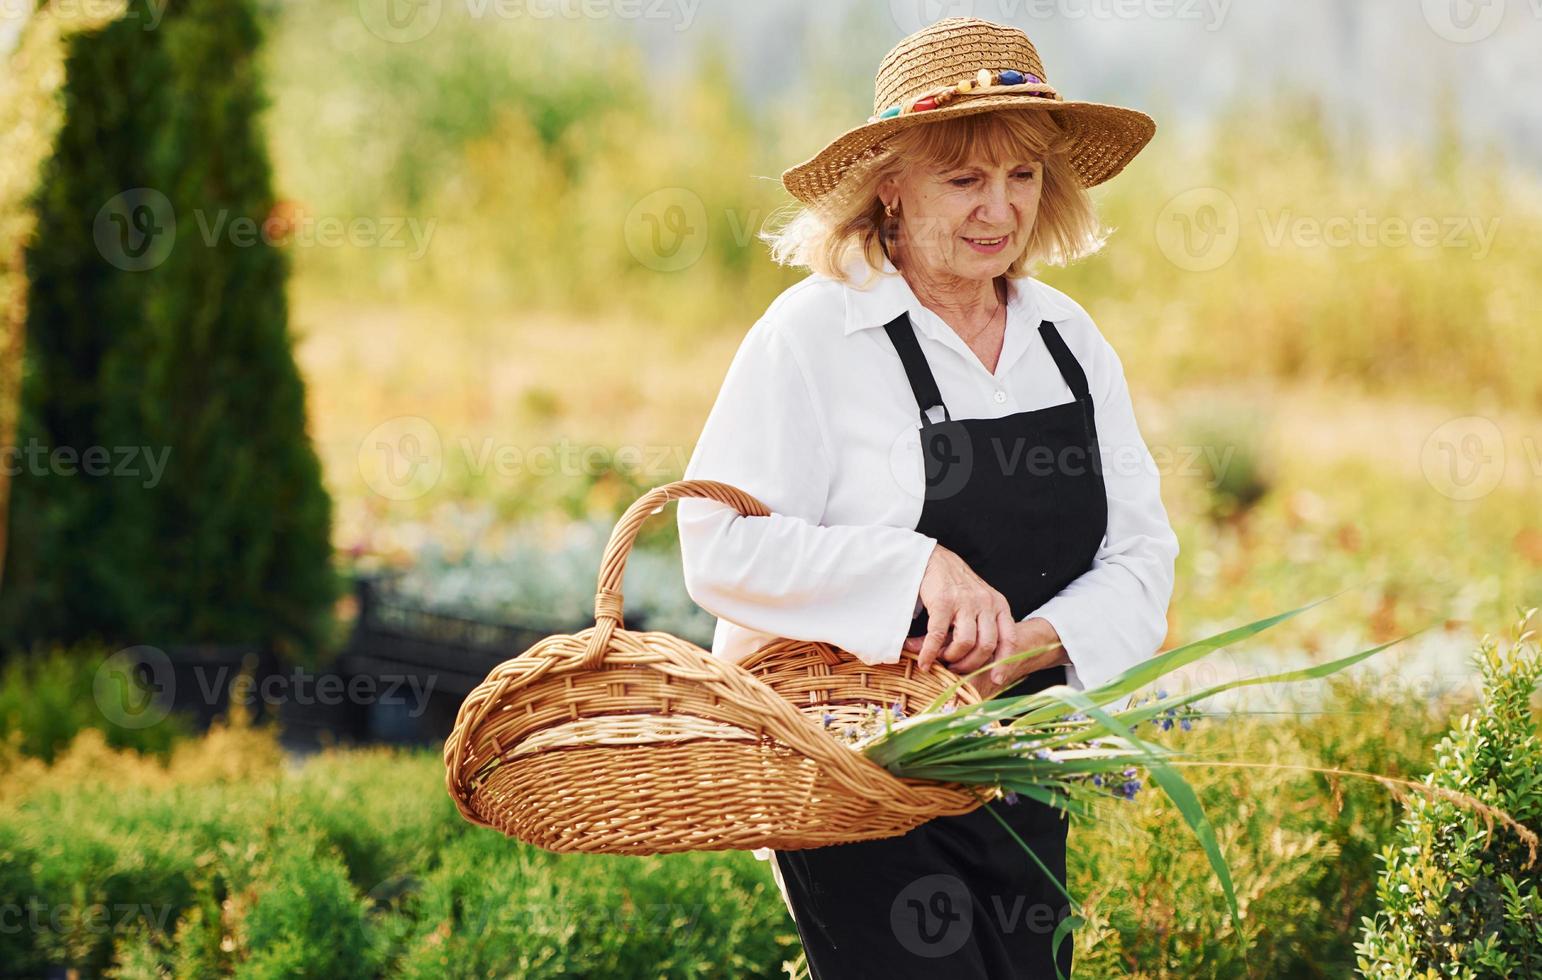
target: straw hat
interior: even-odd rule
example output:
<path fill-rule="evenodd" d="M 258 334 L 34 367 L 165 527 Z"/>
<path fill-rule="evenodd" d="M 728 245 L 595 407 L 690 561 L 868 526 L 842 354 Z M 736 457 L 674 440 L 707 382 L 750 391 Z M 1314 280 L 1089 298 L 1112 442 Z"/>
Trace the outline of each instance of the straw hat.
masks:
<path fill-rule="evenodd" d="M 810 206 L 824 205 L 852 166 L 879 156 L 883 140 L 897 131 L 921 123 L 1006 108 L 1044 107 L 1070 136 L 1070 164 L 1088 188 L 1116 176 L 1149 141 L 1156 130 L 1154 120 L 1137 110 L 1095 103 L 1064 100 L 1050 84 L 1034 46 L 1021 29 L 974 18 L 943 18 L 900 41 L 881 61 L 876 77 L 873 114 L 866 123 L 841 135 L 812 158 L 783 172 L 782 183 L 795 198 Z"/>

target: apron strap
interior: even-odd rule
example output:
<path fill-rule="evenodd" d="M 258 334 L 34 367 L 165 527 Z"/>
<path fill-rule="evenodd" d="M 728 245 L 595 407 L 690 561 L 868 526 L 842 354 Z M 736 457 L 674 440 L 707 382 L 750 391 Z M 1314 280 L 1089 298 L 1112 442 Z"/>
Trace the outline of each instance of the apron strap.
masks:
<path fill-rule="evenodd" d="M 942 406 L 945 420 L 952 420 L 947 408 L 943 402 L 937 384 L 918 342 L 907 312 L 903 312 L 884 327 L 899 355 L 919 407 L 922 424 L 930 424 L 931 420 L 927 415 L 927 411 L 934 406 Z"/>
<path fill-rule="evenodd" d="M 1083 370 L 1061 337 L 1054 323 L 1048 320 L 1043 320 L 1039 328 L 1042 337 L 1070 390 L 1078 400 L 1086 398 L 1089 394 L 1088 382 Z"/>

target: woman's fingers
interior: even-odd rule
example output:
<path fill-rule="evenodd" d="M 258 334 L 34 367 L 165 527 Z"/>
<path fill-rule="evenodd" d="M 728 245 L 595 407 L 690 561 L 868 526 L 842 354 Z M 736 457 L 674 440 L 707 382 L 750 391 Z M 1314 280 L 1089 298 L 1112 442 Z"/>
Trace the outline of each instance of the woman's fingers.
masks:
<path fill-rule="evenodd" d="M 990 663 L 997 647 L 998 627 L 996 616 L 988 610 L 979 615 L 975 648 L 952 665 L 951 669 L 960 674 L 967 674 Z"/>
<path fill-rule="evenodd" d="M 993 602 L 990 610 L 970 614 L 961 610 L 952 618 L 950 626 L 941 616 L 929 620 L 928 633 L 923 637 L 909 637 L 904 642 L 904 650 L 919 651 L 918 663 L 924 670 L 941 660 L 954 672 L 964 674 L 983 668 L 993 660 L 1015 651 L 1006 648 L 1015 643 L 1016 625 L 1009 608 Z M 1000 672 L 992 672 L 993 678 Z"/>
<path fill-rule="evenodd" d="M 1016 639 L 1017 629 L 1017 623 L 1012 617 L 1010 610 L 1005 610 L 998 613 L 997 617 L 1000 640 L 996 657 L 1006 657 L 1018 652 Z M 990 674 L 992 680 L 999 685 L 1007 680 L 1007 673 L 1014 665 L 1008 665 L 1005 667 L 999 666 L 992 670 Z"/>
<path fill-rule="evenodd" d="M 941 655 L 950 665 L 954 665 L 976 649 L 977 617 L 974 613 L 962 613 L 955 617 L 953 624 L 953 638 Z"/>
<path fill-rule="evenodd" d="M 968 674 L 982 667 L 991 662 L 992 656 L 984 647 L 977 647 L 974 651 L 960 661 L 950 665 L 950 669 L 959 674 Z"/>
<path fill-rule="evenodd" d="M 953 616 L 951 607 L 946 604 L 940 604 L 936 610 L 928 609 L 928 627 L 918 660 L 919 666 L 923 669 L 929 668 L 938 658 L 946 643 Z"/>

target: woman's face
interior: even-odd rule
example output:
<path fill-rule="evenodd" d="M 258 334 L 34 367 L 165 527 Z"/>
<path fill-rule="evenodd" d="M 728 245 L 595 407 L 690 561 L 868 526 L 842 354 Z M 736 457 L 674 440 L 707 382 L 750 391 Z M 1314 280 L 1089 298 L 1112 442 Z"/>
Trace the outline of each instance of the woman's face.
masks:
<path fill-rule="evenodd" d="M 1042 166 L 1039 160 L 1018 159 L 999 166 L 977 159 L 952 169 L 928 165 L 914 167 L 902 177 L 893 179 L 880 191 L 885 202 L 898 204 L 901 223 L 900 247 L 905 265 L 927 278 L 961 277 L 988 281 L 1003 274 L 1026 247 L 1036 217 L 1042 184 Z"/>

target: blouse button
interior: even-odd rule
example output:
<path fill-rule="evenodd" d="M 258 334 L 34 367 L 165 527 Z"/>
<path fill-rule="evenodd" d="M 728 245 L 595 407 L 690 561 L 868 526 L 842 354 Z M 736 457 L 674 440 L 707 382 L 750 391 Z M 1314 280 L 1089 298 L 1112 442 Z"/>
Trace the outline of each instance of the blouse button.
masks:
<path fill-rule="evenodd" d="M 1005 392 L 1001 390 L 996 390 L 993 395 L 994 399 L 998 404 L 1005 403 L 1007 396 Z"/>

